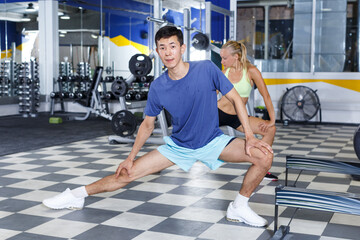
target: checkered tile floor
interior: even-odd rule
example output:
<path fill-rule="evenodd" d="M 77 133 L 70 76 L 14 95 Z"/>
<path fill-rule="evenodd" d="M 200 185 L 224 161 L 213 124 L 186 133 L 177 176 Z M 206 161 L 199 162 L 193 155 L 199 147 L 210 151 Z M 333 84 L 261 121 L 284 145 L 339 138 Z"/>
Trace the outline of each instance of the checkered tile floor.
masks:
<path fill-rule="evenodd" d="M 284 183 L 285 156 L 289 154 L 305 155 L 316 157 L 358 161 L 354 153 L 352 139 L 356 126 L 308 125 L 292 125 L 285 127 L 279 124 L 274 145 L 275 158 L 271 172 L 279 176 L 279 182 L 263 181 L 252 197 L 250 204 L 253 209 L 268 220 L 270 224 L 267 228 L 256 228 L 226 221 L 224 217 L 229 202 L 233 200 L 239 189 L 248 164 L 225 164 L 216 171 L 210 171 L 199 162 L 187 174 L 175 166 L 156 174 L 148 176 L 130 184 L 123 189 L 115 192 L 88 197 L 84 209 L 80 211 L 62 210 L 57 211 L 48 209 L 41 204 L 42 200 L 63 191 L 68 187 L 73 188 L 90 183 L 115 171 L 120 161 L 125 159 L 131 148 L 130 144 L 120 145 L 109 145 L 107 136 L 95 139 L 39 149 L 0 157 L 0 239 L 34 239 L 38 240 L 73 239 L 83 240 L 118 239 L 124 240 L 129 239 L 143 240 L 148 239 L 185 240 L 198 239 L 268 239 L 273 235 L 274 197 L 274 187 Z M 324 240 L 359 239 L 360 233 L 360 216 L 300 210 L 290 224 L 292 239 L 320 239 Z M 309 188 L 360 193 L 360 182 L 352 180 L 350 176 L 344 175 L 312 172 L 302 174 L 296 186 Z M 280 207 L 280 225 L 287 225 L 294 209 Z M 139 154 L 143 154 L 156 148 L 154 145 L 147 145 Z M 296 174 L 291 172 L 289 180 L 295 180 Z"/>

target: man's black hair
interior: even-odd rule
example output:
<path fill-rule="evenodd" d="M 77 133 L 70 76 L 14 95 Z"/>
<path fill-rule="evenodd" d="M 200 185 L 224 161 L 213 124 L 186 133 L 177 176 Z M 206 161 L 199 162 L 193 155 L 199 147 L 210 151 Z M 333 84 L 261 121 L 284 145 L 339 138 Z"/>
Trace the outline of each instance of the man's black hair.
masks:
<path fill-rule="evenodd" d="M 179 42 L 181 47 L 183 44 L 183 34 L 181 30 L 174 26 L 165 26 L 161 28 L 157 31 L 157 32 L 155 36 L 155 40 L 156 46 L 158 41 L 163 38 L 169 38 L 173 36 L 177 36 Z"/>

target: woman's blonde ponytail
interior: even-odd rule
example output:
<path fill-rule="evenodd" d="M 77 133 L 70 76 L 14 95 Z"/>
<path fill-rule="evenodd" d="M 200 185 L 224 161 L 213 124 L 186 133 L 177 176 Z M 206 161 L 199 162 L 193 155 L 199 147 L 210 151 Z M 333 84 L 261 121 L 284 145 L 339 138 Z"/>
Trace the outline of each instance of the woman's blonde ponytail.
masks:
<path fill-rule="evenodd" d="M 241 42 L 236 42 L 239 44 L 241 51 L 241 53 L 239 57 L 240 57 L 239 60 L 244 69 L 247 71 L 248 65 L 249 64 L 250 64 L 249 60 L 247 58 L 247 50 L 245 45 Z"/>
<path fill-rule="evenodd" d="M 238 55 L 240 64 L 244 70 L 245 69 L 247 72 L 248 67 L 250 64 L 249 60 L 247 58 L 247 50 L 245 45 L 241 42 L 231 40 L 227 42 L 222 46 L 222 49 L 228 48 L 230 49 L 232 54 L 236 54 Z"/>

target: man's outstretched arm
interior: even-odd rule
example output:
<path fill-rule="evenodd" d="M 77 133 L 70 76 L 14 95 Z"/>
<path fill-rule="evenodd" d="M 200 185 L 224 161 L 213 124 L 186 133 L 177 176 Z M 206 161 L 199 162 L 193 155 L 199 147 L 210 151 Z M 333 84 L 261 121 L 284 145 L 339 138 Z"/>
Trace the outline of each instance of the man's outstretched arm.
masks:
<path fill-rule="evenodd" d="M 142 122 L 138 130 L 138 132 L 134 143 L 131 151 L 126 160 L 121 163 L 118 167 L 116 171 L 116 176 L 118 177 L 122 169 L 124 168 L 126 169 L 129 176 L 131 176 L 131 168 L 136 157 L 136 156 L 152 133 L 154 129 L 156 117 L 146 116 L 145 115 L 145 119 Z"/>

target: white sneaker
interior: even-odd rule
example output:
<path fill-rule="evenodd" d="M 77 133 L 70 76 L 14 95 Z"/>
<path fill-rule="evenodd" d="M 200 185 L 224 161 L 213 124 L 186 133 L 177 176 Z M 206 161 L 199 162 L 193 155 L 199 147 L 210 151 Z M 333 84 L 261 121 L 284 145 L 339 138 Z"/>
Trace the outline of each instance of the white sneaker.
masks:
<path fill-rule="evenodd" d="M 237 208 L 234 207 L 233 202 L 231 202 L 228 207 L 227 211 L 226 218 L 228 221 L 239 222 L 243 222 L 249 225 L 257 227 L 263 227 L 267 225 L 268 224 L 267 220 L 263 218 L 258 215 L 248 206 L 244 206 Z"/>
<path fill-rule="evenodd" d="M 75 198 L 68 187 L 65 191 L 51 198 L 50 198 L 43 200 L 43 204 L 47 207 L 53 209 L 66 209 L 64 208 L 75 210 L 79 210 L 83 208 L 84 204 L 84 198 Z"/>

